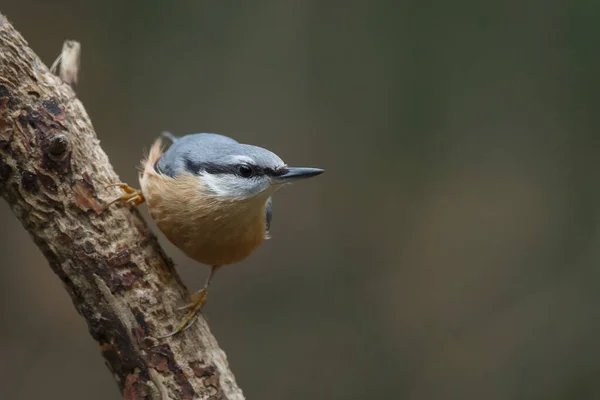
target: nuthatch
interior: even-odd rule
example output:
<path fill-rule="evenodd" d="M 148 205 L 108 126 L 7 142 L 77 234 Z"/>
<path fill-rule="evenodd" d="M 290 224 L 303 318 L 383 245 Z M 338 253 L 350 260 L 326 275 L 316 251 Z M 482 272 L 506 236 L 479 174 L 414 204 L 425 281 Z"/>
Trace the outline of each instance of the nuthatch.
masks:
<path fill-rule="evenodd" d="M 209 285 L 217 269 L 224 265 L 240 262 L 250 255 L 269 235 L 272 213 L 272 195 L 285 184 L 321 174 L 325 170 L 313 168 L 288 167 L 277 155 L 263 148 L 240 143 L 228 137 L 211 133 L 192 134 L 177 138 L 169 133 L 164 133 L 173 143 L 164 153 L 160 137 L 154 142 L 147 158 L 143 161 L 140 179 L 141 190 L 135 190 L 125 184 L 116 184 L 126 193 L 111 202 L 126 201 L 136 205 L 146 202 L 151 216 L 165 236 L 189 257 L 212 268 L 203 288 L 191 296 L 191 302 L 184 308 L 189 311 L 179 327 L 165 337 L 173 335 L 184 330 L 195 322 L 206 301 Z"/>

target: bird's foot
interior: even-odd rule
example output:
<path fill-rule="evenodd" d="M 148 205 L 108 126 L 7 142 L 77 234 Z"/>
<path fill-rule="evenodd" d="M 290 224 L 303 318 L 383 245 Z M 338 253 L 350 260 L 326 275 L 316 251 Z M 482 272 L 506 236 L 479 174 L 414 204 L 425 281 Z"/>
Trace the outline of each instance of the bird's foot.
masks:
<path fill-rule="evenodd" d="M 105 211 L 108 207 L 117 202 L 125 202 L 130 203 L 136 206 L 142 204 L 145 200 L 142 191 L 131 188 L 128 184 L 124 183 L 117 183 L 115 184 L 109 185 L 106 187 L 118 187 L 126 193 L 110 201 L 104 208 Z"/>
<path fill-rule="evenodd" d="M 167 338 L 182 332 L 192 326 L 197 320 L 199 315 L 202 311 L 207 299 L 208 291 L 206 287 L 197 292 L 192 295 L 188 304 L 177 309 L 178 310 L 188 310 L 184 318 L 177 328 L 168 334 L 157 338 L 161 339 Z"/>

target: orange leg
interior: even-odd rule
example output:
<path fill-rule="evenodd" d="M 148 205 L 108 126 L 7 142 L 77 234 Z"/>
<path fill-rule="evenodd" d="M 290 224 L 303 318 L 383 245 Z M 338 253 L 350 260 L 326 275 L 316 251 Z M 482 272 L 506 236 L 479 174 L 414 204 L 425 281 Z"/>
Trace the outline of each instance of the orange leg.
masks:
<path fill-rule="evenodd" d="M 120 201 L 130 203 L 136 206 L 144 203 L 145 199 L 142 192 L 138 190 L 132 188 L 128 185 L 124 183 L 118 183 L 116 184 L 112 184 L 107 186 L 107 188 L 112 187 L 118 187 L 125 192 L 124 194 L 111 200 L 105 207 L 104 209 L 106 209 L 113 204 Z"/>
<path fill-rule="evenodd" d="M 188 304 L 178 309 L 181 310 L 188 310 L 183 320 L 175 330 L 166 335 L 158 337 L 160 339 L 168 338 L 182 332 L 194 324 L 198 318 L 198 314 L 200 314 L 207 300 L 208 291 L 212 278 L 220 266 L 213 266 L 203 288 L 192 295 Z"/>

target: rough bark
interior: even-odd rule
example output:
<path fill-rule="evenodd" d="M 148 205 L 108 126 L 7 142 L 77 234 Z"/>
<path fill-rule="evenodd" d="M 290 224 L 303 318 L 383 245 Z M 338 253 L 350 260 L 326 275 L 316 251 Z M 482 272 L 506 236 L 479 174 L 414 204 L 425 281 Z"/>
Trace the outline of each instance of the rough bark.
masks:
<path fill-rule="evenodd" d="M 202 317 L 192 328 L 172 338 L 160 340 L 154 338 L 170 332 L 183 315 L 174 309 L 185 302 L 187 291 L 151 232 L 136 210 L 126 206 L 114 206 L 101 214 L 105 202 L 118 192 L 104 187 L 119 180 L 100 145 L 86 111 L 70 87 L 51 73 L 7 20 L 0 13 L 0 192 L 47 259 L 52 269 L 62 281 L 79 313 L 86 319 L 91 336 L 98 342 L 101 352 L 125 399 L 244 399 L 224 355 Z"/>

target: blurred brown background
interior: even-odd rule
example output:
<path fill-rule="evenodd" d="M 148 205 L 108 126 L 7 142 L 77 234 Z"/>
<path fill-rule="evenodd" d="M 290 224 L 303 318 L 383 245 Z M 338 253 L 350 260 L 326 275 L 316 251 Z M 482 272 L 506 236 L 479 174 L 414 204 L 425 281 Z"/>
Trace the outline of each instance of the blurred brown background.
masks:
<path fill-rule="evenodd" d="M 242 2 L 214 1 L 147 1 L 3 0 L 0 7 L 48 66 L 58 54 L 65 38 L 82 42 L 82 68 L 78 90 L 105 149 L 123 180 L 137 185 L 136 167 L 143 153 L 162 129 L 176 133 L 217 132 L 272 149 L 290 164 L 324 167 L 324 176 L 285 189 L 274 197 L 273 237 L 248 260 L 220 271 L 205 313 L 248 399 L 600 399 L 600 242 L 598 128 L 600 5 L 594 1 L 540 0 L 480 2 L 472 1 L 282 1 Z M 119 399 L 119 392 L 84 324 L 60 283 L 4 202 L 0 202 L 0 396 L 4 399 Z M 160 237 L 191 290 L 201 286 L 208 269 L 188 259 Z"/>

